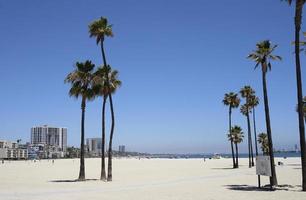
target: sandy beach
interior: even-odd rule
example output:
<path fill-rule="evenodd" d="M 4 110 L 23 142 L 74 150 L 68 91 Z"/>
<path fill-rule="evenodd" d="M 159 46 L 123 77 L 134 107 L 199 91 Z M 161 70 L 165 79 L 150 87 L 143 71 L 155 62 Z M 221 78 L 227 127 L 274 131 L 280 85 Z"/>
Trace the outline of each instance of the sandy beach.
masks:
<path fill-rule="evenodd" d="M 238 169 L 231 169 L 231 159 L 207 160 L 205 162 L 201 159 L 131 159 L 114 159 L 113 182 L 104 182 L 97 180 L 92 180 L 84 182 L 70 182 L 78 177 L 79 163 L 78 159 L 55 160 L 54 164 L 50 161 L 44 160 L 35 162 L 29 161 L 6 161 L 5 164 L 0 164 L 0 200 L 39 200 L 43 199 L 62 200 L 75 199 L 73 200 L 89 199 L 93 200 L 97 199 L 118 200 L 130 199 L 135 200 L 176 200 L 229 199 L 279 199 L 305 199 L 305 194 L 301 192 L 301 167 L 299 158 L 276 158 L 276 162 L 281 160 L 285 165 L 276 167 L 280 187 L 275 192 L 257 190 L 257 177 L 255 174 L 255 168 L 249 169 L 247 165 L 247 159 L 240 159 L 241 167 Z M 86 179 L 95 179 L 99 178 L 100 168 L 100 159 L 86 159 Z M 268 177 L 262 177 L 262 184 L 268 184 Z"/>

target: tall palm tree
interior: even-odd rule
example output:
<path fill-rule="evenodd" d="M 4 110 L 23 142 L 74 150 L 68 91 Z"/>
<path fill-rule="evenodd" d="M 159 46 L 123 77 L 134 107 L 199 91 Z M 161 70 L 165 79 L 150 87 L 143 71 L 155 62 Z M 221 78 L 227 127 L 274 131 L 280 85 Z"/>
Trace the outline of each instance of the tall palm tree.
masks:
<path fill-rule="evenodd" d="M 254 166 L 254 159 L 253 150 L 252 139 L 251 132 L 250 121 L 249 114 L 251 111 L 251 101 L 252 97 L 255 93 L 255 91 L 250 87 L 252 86 L 244 86 L 240 91 L 241 96 L 246 99 L 246 103 L 244 104 L 245 108 L 248 112 L 242 113 L 243 114 L 247 117 L 248 129 L 248 137 L 249 155 L 249 163 L 251 163 L 251 166 Z"/>
<path fill-rule="evenodd" d="M 301 70 L 300 57 L 300 33 L 302 21 L 302 15 L 303 7 L 306 1 L 306 0 L 295 0 L 296 4 L 295 5 L 295 19 L 294 17 L 295 23 L 295 53 L 296 71 L 297 89 L 298 111 L 299 126 L 300 140 L 301 155 L 302 171 L 302 190 L 306 192 L 306 151 L 305 132 L 305 128 L 303 118 L 303 112 L 302 105 L 303 107 L 302 80 Z M 290 6 L 292 4 L 293 0 L 287 0 Z"/>
<path fill-rule="evenodd" d="M 264 155 L 269 155 L 269 149 L 268 138 L 266 133 L 260 133 L 258 136 L 257 140 L 260 145 L 261 143 L 261 149 Z"/>
<path fill-rule="evenodd" d="M 259 102 L 259 98 L 255 95 L 255 90 L 254 93 L 249 100 L 249 105 L 251 106 L 253 114 L 253 121 L 254 135 L 255 151 L 255 155 L 258 156 L 258 151 L 257 138 L 256 140 L 257 136 L 256 123 L 255 111 L 255 107 L 258 106 Z M 258 184 L 260 187 L 261 178 L 260 180 L 260 175 L 258 175 Z"/>
<path fill-rule="evenodd" d="M 108 96 L 109 93 L 108 88 L 106 81 L 106 75 L 108 72 L 107 66 L 102 66 L 104 67 L 99 67 L 95 73 L 94 74 L 94 86 L 95 94 L 98 96 L 102 96 L 102 138 L 101 157 L 101 171 L 100 180 L 106 180 L 105 158 L 105 133 L 105 111 L 106 103 Z"/>
<path fill-rule="evenodd" d="M 236 155 L 236 167 L 239 168 L 239 164 L 238 159 L 239 155 L 238 148 L 238 144 L 242 142 L 243 141 L 244 133 L 242 131 L 241 127 L 240 127 L 236 125 L 237 126 L 232 127 L 231 131 L 228 135 L 229 140 L 233 141 L 235 145 Z"/>
<path fill-rule="evenodd" d="M 80 167 L 79 176 L 78 180 L 83 181 L 85 180 L 85 172 L 84 151 L 85 129 L 85 117 L 86 101 L 88 100 L 92 100 L 94 97 L 94 93 L 92 88 L 93 72 L 95 65 L 90 61 L 88 60 L 83 63 L 78 61 L 75 65 L 76 69 L 72 72 L 68 74 L 65 80 L 65 83 L 70 83 L 71 85 L 70 92 L 69 90 L 69 95 L 78 98 L 79 96 L 82 98 L 81 105 L 82 114 L 81 117 L 81 144 Z"/>
<path fill-rule="evenodd" d="M 249 113 L 251 112 L 250 107 L 250 106 L 249 107 L 247 103 L 243 104 L 240 108 L 240 112 L 245 116 L 246 116 L 247 120 L 248 134 L 248 147 L 249 163 L 249 168 L 250 168 L 254 165 L 254 161 L 252 159 L 251 141 L 251 128 L 250 124 Z"/>
<path fill-rule="evenodd" d="M 105 143 L 105 106 L 106 100 L 109 95 L 109 94 L 113 94 L 121 85 L 121 81 L 119 80 L 118 79 L 118 71 L 116 70 L 112 70 L 112 68 L 108 65 L 98 68 L 98 69 L 95 73 L 94 84 L 95 82 L 95 88 L 96 94 L 103 97 L 102 116 L 102 144 Z M 112 143 L 114 130 L 114 126 L 111 126 L 111 131 L 109 143 L 108 158 L 108 180 L 111 180 L 112 176 Z M 102 164 L 104 163 L 105 165 L 105 156 L 103 150 L 102 151 Z M 112 117 L 114 117 L 114 114 L 113 103 L 111 103 L 111 107 Z M 102 175 L 104 174 L 105 176 L 105 169 L 104 167 L 104 172 L 102 167 L 101 179 L 103 179 Z"/>
<path fill-rule="evenodd" d="M 263 87 L 264 101 L 265 111 L 266 125 L 270 151 L 269 152 L 271 164 L 271 172 L 272 176 L 270 178 L 270 182 L 271 186 L 277 185 L 276 170 L 275 172 L 274 158 L 273 147 L 272 134 L 270 120 L 269 107 L 267 90 L 266 81 L 266 74 L 268 70 L 271 70 L 271 65 L 270 60 L 281 60 L 281 57 L 276 55 L 272 54 L 275 49 L 278 45 L 272 45 L 269 40 L 265 40 L 260 42 L 255 45 L 257 49 L 250 54 L 249 54 L 247 58 L 252 60 L 256 62 L 255 68 L 256 68 L 260 65 L 261 65 L 262 73 L 262 81 Z"/>
<path fill-rule="evenodd" d="M 249 101 L 249 104 L 252 109 L 253 115 L 253 122 L 254 134 L 255 142 L 254 140 L 255 146 L 255 150 L 256 156 L 258 156 L 258 152 L 257 139 L 256 141 L 257 135 L 256 125 L 255 114 L 255 107 L 259 105 L 259 99 L 255 94 L 253 95 L 252 95 Z"/>
<path fill-rule="evenodd" d="M 232 109 L 239 107 L 240 101 L 238 94 L 231 92 L 230 93 L 226 93 L 223 100 L 223 104 L 227 106 L 229 106 L 229 133 L 231 130 L 231 119 Z M 231 146 L 232 155 L 233 163 L 233 168 L 236 168 L 235 158 L 234 151 L 233 142 L 234 141 L 230 140 Z"/>
<path fill-rule="evenodd" d="M 102 56 L 103 63 L 105 67 L 107 67 L 107 63 L 105 54 L 104 45 L 105 37 L 113 37 L 112 26 L 113 25 L 108 24 L 108 20 L 104 17 L 100 17 L 100 19 L 93 21 L 89 26 L 89 31 L 90 37 L 95 37 L 97 45 L 99 45 L 100 44 Z M 105 170 L 105 158 L 103 158 L 104 154 L 104 152 L 101 156 L 101 180 L 105 180 L 106 179 Z M 110 113 L 112 113 L 111 132 L 114 131 L 114 127 L 115 125 L 114 119 L 113 112 Z M 103 142 L 103 136 L 102 138 L 102 152 L 105 151 L 105 136 Z M 108 95 L 109 96 L 111 111 L 113 106 L 112 103 L 112 97 L 110 92 Z M 104 128 L 102 127 L 102 132 L 102 136 L 105 135 L 105 126 Z M 105 102 L 103 99 L 104 105 L 104 113 L 105 111 L 105 104 L 107 97 L 106 95 L 105 100 Z M 113 179 L 109 176 L 106 180 L 110 181 Z M 103 120 L 105 118 L 102 118 L 102 123 L 102 125 L 106 123 Z M 107 80 L 106 79 L 106 83 L 108 83 L 108 76 L 106 76 Z M 107 84 L 106 87 L 108 87 Z M 103 132 L 104 129 L 104 134 Z"/>
<path fill-rule="evenodd" d="M 121 85 L 121 81 L 118 78 L 118 71 L 116 70 L 112 70 L 112 69 L 108 64 L 108 72 L 109 72 L 107 77 L 108 81 L 107 86 L 108 84 L 109 92 L 110 108 L 111 112 L 112 122 L 110 136 L 109 142 L 108 157 L 108 174 L 107 179 L 108 181 L 112 181 L 112 144 L 114 131 L 115 121 L 114 110 L 113 105 L 112 96 Z"/>

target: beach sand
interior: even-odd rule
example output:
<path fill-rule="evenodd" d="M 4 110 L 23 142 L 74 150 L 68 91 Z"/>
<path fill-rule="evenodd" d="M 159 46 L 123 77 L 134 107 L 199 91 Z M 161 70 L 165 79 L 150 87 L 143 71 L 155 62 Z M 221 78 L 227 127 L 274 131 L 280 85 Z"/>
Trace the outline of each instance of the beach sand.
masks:
<path fill-rule="evenodd" d="M 124 158 L 122 159 L 114 159 L 113 164 L 113 182 L 104 182 L 97 180 L 92 180 L 84 182 L 68 182 L 78 178 L 79 164 L 79 160 L 75 159 L 55 160 L 54 164 L 50 161 L 44 160 L 35 162 L 29 161 L 7 161 L 3 164 L 0 163 L 0 199 L 3 200 L 71 200 L 69 199 L 78 200 L 84 199 L 97 200 L 163 200 L 220 200 L 233 199 L 237 200 L 256 199 L 276 199 L 280 200 L 297 199 L 306 199 L 306 193 L 301 192 L 301 167 L 299 158 L 276 158 L 276 162 L 281 160 L 285 165 L 276 167 L 279 185 L 276 191 L 257 190 L 257 177 L 255 173 L 255 167 L 249 169 L 247 159 L 240 159 L 240 169 L 231 169 L 231 159 L 224 158 L 217 160 L 212 160 L 206 159 L 206 163 L 201 159 L 146 159 Z M 86 179 L 99 179 L 100 175 L 100 159 L 93 158 L 91 159 L 86 159 Z M 268 177 L 262 177 L 262 185 L 270 183 Z"/>

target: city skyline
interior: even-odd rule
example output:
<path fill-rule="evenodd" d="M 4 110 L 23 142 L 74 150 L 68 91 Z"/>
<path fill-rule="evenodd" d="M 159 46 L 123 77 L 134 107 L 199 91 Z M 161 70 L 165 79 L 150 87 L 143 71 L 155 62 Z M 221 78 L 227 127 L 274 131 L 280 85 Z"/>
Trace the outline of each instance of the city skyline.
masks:
<path fill-rule="evenodd" d="M 105 43 L 108 48 L 107 56 L 114 67 L 119 70 L 123 84 L 115 99 L 117 125 L 115 130 L 114 147 L 124 143 L 133 151 L 156 153 L 197 153 L 230 152 L 230 147 L 226 137 L 227 130 L 228 110 L 221 102 L 225 93 L 232 91 L 237 92 L 245 85 L 252 85 L 260 99 L 260 104 L 257 110 L 258 132 L 265 131 L 261 79 L 259 70 L 254 70 L 254 64 L 245 57 L 255 48 L 255 44 L 260 40 L 269 39 L 278 46 L 276 53 L 283 57 L 283 62 L 272 63 L 272 71 L 268 73 L 268 85 L 271 114 L 271 123 L 275 149 L 290 148 L 299 143 L 297 115 L 295 111 L 296 95 L 294 60 L 294 47 L 290 44 L 294 39 L 293 25 L 294 9 L 283 3 L 270 1 L 216 2 L 194 1 L 188 4 L 184 1 L 178 2 L 165 2 L 160 0 L 152 2 L 139 2 L 132 6 L 127 2 L 107 2 L 93 1 L 92 5 L 79 1 L 62 1 L 29 3 L 21 2 L 9 2 L 0 5 L 1 30 L 0 35 L 5 39 L 0 48 L 3 72 L 0 76 L 2 81 L 10 84 L 0 85 L 0 90 L 7 94 L 7 98 L 1 98 L 0 103 L 4 107 L 0 115 L 1 122 L 0 139 L 29 141 L 29 128 L 35 124 L 51 124 L 69 128 L 68 146 L 79 146 L 80 122 L 80 101 L 68 98 L 68 86 L 63 83 L 64 78 L 72 68 L 74 62 L 91 58 L 96 65 L 101 65 L 101 59 L 94 40 L 89 38 L 87 24 L 100 16 L 108 16 L 116 36 Z M 89 102 L 86 111 L 86 138 L 101 137 L 101 107 L 102 101 L 99 97 L 93 102 Z M 233 111 L 233 124 L 241 126 L 246 133 L 246 121 L 238 109 Z M 229 18 L 225 21 L 214 12 L 219 9 Z M 245 141 L 241 146 L 242 152 L 246 152 L 247 145 Z M 306 56 L 302 52 L 301 61 L 304 66 Z M 265 7 L 259 8 L 257 3 L 264 3 Z"/>

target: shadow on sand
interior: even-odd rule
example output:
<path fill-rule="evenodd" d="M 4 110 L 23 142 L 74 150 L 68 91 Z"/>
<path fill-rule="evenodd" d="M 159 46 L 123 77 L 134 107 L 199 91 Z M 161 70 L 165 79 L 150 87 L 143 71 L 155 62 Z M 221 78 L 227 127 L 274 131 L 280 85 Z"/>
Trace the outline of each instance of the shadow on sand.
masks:
<path fill-rule="evenodd" d="M 100 179 L 89 179 L 81 180 L 77 179 L 74 179 L 70 180 L 52 180 L 48 182 L 59 183 L 63 183 L 74 182 L 78 182 L 93 181 L 97 181 Z"/>
<path fill-rule="evenodd" d="M 212 168 L 210 169 L 217 170 L 228 170 L 233 169 L 234 170 L 238 168 L 229 167 L 225 167 L 223 168 Z"/>
<path fill-rule="evenodd" d="M 226 185 L 224 186 L 228 188 L 226 189 L 237 191 L 264 191 L 262 192 L 269 191 L 270 193 L 270 185 L 261 186 L 261 188 L 255 187 L 257 186 L 243 185 Z M 291 189 L 295 188 L 295 186 L 289 185 L 278 185 L 277 187 L 273 188 L 272 192 L 273 191 L 277 190 L 282 191 L 287 191 Z"/>

